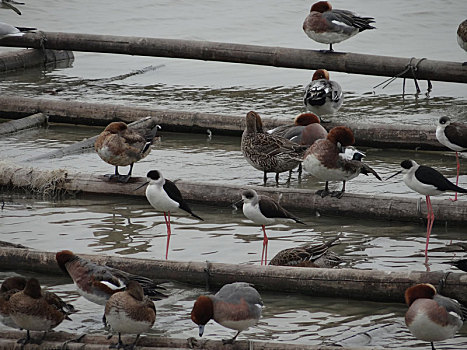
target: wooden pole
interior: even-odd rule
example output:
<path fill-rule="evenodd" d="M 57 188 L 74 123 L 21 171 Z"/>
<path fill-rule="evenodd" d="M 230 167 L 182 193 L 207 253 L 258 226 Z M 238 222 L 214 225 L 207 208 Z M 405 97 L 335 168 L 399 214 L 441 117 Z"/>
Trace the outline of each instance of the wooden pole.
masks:
<path fill-rule="evenodd" d="M 129 123 L 140 119 L 149 115 L 156 118 L 164 131 L 189 132 L 205 133 L 208 128 L 215 134 L 226 134 L 240 136 L 244 129 L 246 110 L 244 115 L 235 116 L 194 112 L 174 111 L 132 107 L 120 105 L 95 103 L 87 103 L 72 101 L 65 101 L 9 96 L 0 96 L 0 118 L 20 118 L 30 114 L 42 112 L 48 115 L 50 122 L 92 125 L 105 126 L 112 121 L 120 120 Z M 346 123 L 353 130 L 356 141 L 356 145 L 380 148 L 390 147 L 395 148 L 421 149 L 430 150 L 448 150 L 436 140 L 434 126 L 427 125 L 411 126 L 399 124 L 395 126 L 391 125 Z M 290 116 L 290 120 L 283 120 L 264 118 L 263 122 L 266 129 L 270 129 L 282 125 L 292 123 L 294 116 Z M 333 123 L 323 124 L 328 129 L 343 123 Z"/>
<path fill-rule="evenodd" d="M 41 113 L 37 113 L 30 116 L 19 119 L 6 122 L 0 124 L 0 135 L 3 135 L 20 131 L 26 129 L 32 128 L 40 126 L 47 124 L 47 116 Z"/>
<path fill-rule="evenodd" d="M 141 350 L 150 349 L 159 350 L 163 349 L 172 350 L 192 349 L 207 350 L 248 350 L 252 349 L 259 350 L 367 350 L 385 349 L 380 347 L 356 346 L 349 347 L 317 345 L 291 344 L 280 342 L 273 342 L 238 340 L 233 345 L 225 344 L 218 340 L 210 340 L 205 337 L 196 339 L 192 337 L 186 339 L 147 335 L 142 337 L 138 340 L 137 349 Z M 86 334 L 79 342 L 75 341 L 81 334 L 77 334 L 52 331 L 47 333 L 46 337 L 41 345 L 33 344 L 27 344 L 24 348 L 25 350 L 42 349 L 66 349 L 73 350 L 77 349 L 96 350 L 108 350 L 111 344 L 115 344 L 117 340 L 115 335 L 112 339 L 107 339 L 106 335 Z M 13 330 L 0 331 L 0 347 L 7 350 L 20 348 L 16 341 L 24 336 L 25 331 Z M 126 343 L 134 341 L 135 335 L 123 335 L 123 342 Z M 41 337 L 43 333 L 33 332 L 31 336 L 35 339 Z M 194 334 L 196 334 L 196 325 L 193 324 Z M 157 318 L 156 323 L 153 328 L 157 328 Z M 391 348 L 391 350 L 399 350 L 396 348 Z M 66 347 L 62 346 L 66 342 Z"/>
<path fill-rule="evenodd" d="M 417 211 L 417 198 L 394 197 L 381 195 L 367 195 L 347 193 L 340 199 L 328 196 L 323 199 L 312 190 L 288 188 L 269 188 L 261 186 L 247 186 L 254 189 L 260 194 L 265 194 L 280 200 L 281 204 L 288 209 L 304 210 L 319 214 L 358 217 L 405 221 L 423 221 L 426 216 L 426 206 L 420 204 L 420 211 Z M 104 176 L 80 173 L 72 173 L 62 169 L 54 170 L 44 170 L 20 166 L 15 164 L 0 161 L 0 186 L 9 186 L 15 188 L 22 188 L 35 192 L 52 195 L 56 193 L 71 192 L 78 192 L 109 195 L 127 195 L 144 197 L 145 187 L 135 192 L 135 188 L 144 183 L 147 179 L 140 177 L 132 177 L 128 183 L 109 182 Z M 241 198 L 241 193 L 245 186 L 177 181 L 177 185 L 185 199 L 212 205 L 228 206 Z M 447 200 L 432 199 L 433 208 L 436 219 L 435 223 L 439 225 L 450 223 L 465 224 L 467 220 L 467 202 L 462 200 L 454 202 Z"/>
<path fill-rule="evenodd" d="M 39 50 L 33 49 L 31 50 L 22 50 L 4 53 L 0 54 L 0 73 L 5 73 L 11 71 L 45 65 L 56 64 L 63 62 L 72 62 L 74 58 L 72 51 L 58 50 Z"/>
<path fill-rule="evenodd" d="M 370 75 L 376 75 L 393 77 L 405 71 L 410 62 L 416 69 L 416 75 L 418 79 L 467 83 L 467 68 L 462 66 L 461 62 L 436 61 L 427 59 L 414 59 L 340 52 L 324 53 L 322 51 L 276 47 L 201 41 L 139 37 L 100 35 L 73 33 L 47 32 L 27 33 L 21 37 L 11 37 L 3 38 L 0 42 L 3 46 L 40 48 L 42 45 L 49 49 L 122 54 L 161 57 L 167 57 L 252 64 L 301 69 L 315 69 L 324 68 L 331 71 Z M 413 73 L 409 69 L 401 78 L 413 78 Z"/>
<path fill-rule="evenodd" d="M 254 284 L 259 290 L 276 291 L 317 296 L 332 297 L 391 302 L 404 302 L 404 293 L 407 288 L 418 283 L 430 283 L 438 287 L 438 291 L 442 294 L 456 299 L 463 303 L 467 303 L 467 280 L 464 273 L 454 273 L 410 271 L 405 272 L 350 269 L 337 269 L 244 265 L 204 262 L 185 262 L 149 259 L 140 259 L 111 256 L 80 254 L 75 253 L 94 262 L 157 280 L 170 280 L 190 284 L 211 287 L 217 289 L 226 284 L 241 281 Z M 0 248 L 0 270 L 21 270 L 51 274 L 63 274 L 55 260 L 55 252 L 47 252 L 14 248 Z M 444 279 L 444 283 L 439 282 Z"/>

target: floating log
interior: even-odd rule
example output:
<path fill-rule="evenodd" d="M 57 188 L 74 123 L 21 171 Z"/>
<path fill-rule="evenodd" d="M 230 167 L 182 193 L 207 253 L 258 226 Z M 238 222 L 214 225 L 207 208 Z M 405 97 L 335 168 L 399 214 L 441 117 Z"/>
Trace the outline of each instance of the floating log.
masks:
<path fill-rule="evenodd" d="M 280 202 L 285 208 L 303 210 L 321 214 L 394 220 L 405 221 L 420 221 L 426 218 L 426 207 L 419 204 L 417 198 L 394 197 L 382 195 L 368 195 L 347 193 L 340 199 L 329 196 L 322 198 L 313 190 L 289 188 L 271 188 L 260 186 L 248 186 L 255 189 L 259 194 L 265 194 L 275 198 L 280 198 Z M 0 161 L 0 186 L 9 186 L 13 188 L 24 188 L 40 194 L 50 194 L 68 192 L 81 192 L 107 195 L 111 194 L 116 195 L 144 196 L 144 187 L 135 192 L 136 187 L 147 181 L 144 177 L 132 177 L 128 183 L 109 182 L 106 176 L 81 173 L 72 173 L 62 169 L 54 170 L 42 170 Z M 186 199 L 211 205 L 222 205 L 227 206 L 241 198 L 241 193 L 245 186 L 177 181 L 177 186 Z M 467 221 L 467 202 L 462 200 L 453 202 L 448 200 L 432 199 L 433 208 L 436 219 L 435 224 L 455 223 L 464 225 Z"/>
<path fill-rule="evenodd" d="M 40 49 L 31 49 L 27 50 L 22 50 L 4 53 L 0 54 L 0 73 L 4 73 L 21 69 L 25 69 L 40 66 L 56 64 L 63 62 L 71 63 L 74 59 L 74 55 L 71 51 L 61 50 L 52 50 L 48 49 L 44 50 Z"/>
<path fill-rule="evenodd" d="M 20 118 L 30 114 L 42 112 L 48 115 L 50 122 L 92 125 L 105 126 L 112 121 L 120 120 L 128 123 L 133 122 L 149 115 L 156 118 L 164 131 L 191 132 L 205 133 L 208 128 L 215 134 L 226 134 L 240 136 L 244 129 L 245 123 L 245 115 L 237 116 L 191 112 L 162 110 L 147 108 L 140 108 L 111 104 L 85 103 L 73 101 L 61 101 L 10 96 L 0 96 L 0 117 L 10 119 Z M 389 147 L 394 148 L 422 149 L 431 150 L 448 150 L 438 142 L 435 135 L 435 128 L 427 125 L 409 126 L 400 124 L 396 126 L 389 125 L 345 123 L 353 130 L 356 141 L 356 145 L 383 148 Z M 270 129 L 285 124 L 290 124 L 292 120 L 292 115 L 290 120 L 284 120 L 264 118 L 263 122 L 266 129 Z M 323 125 L 328 129 L 343 124 L 331 122 Z"/>
<path fill-rule="evenodd" d="M 74 253 L 98 263 L 157 280 L 170 280 L 192 285 L 209 286 L 219 288 L 225 284 L 241 281 L 254 284 L 257 289 L 277 292 L 298 293 L 307 295 L 391 302 L 404 302 L 404 293 L 407 288 L 418 283 L 430 283 L 438 287 L 438 291 L 442 294 L 456 299 L 467 304 L 467 273 L 454 273 L 410 271 L 403 272 L 351 269 L 347 268 L 337 269 L 291 267 L 275 266 L 244 265 L 204 262 L 187 262 L 130 258 L 111 256 L 81 254 Z M 47 252 L 15 248 L 0 248 L 0 270 L 21 270 L 51 274 L 63 274 L 55 260 L 55 252 Z"/>
<path fill-rule="evenodd" d="M 405 58 L 338 52 L 323 52 L 316 50 L 311 50 L 215 42 L 139 37 L 100 35 L 73 33 L 47 32 L 29 33 L 20 37 L 8 37 L 1 40 L 0 44 L 4 46 L 41 48 L 42 44 L 46 48 L 52 49 L 148 56 L 159 57 L 166 57 L 251 64 L 300 69 L 315 69 L 324 68 L 328 70 L 359 74 L 387 76 L 392 77 L 397 76 L 405 71 L 400 78 L 413 78 L 412 71 L 407 69 L 410 63 L 414 67 L 418 79 L 453 82 L 467 83 L 467 68 L 462 66 L 461 62 L 436 61 L 427 59 Z"/>
<path fill-rule="evenodd" d="M 20 131 L 26 129 L 32 128 L 40 126 L 47 124 L 47 116 L 41 113 L 37 113 L 30 116 L 19 119 L 6 122 L 0 124 L 0 135 L 3 135 Z"/>
<path fill-rule="evenodd" d="M 227 350 L 248 350 L 252 349 L 259 350 L 368 350 L 385 349 L 380 347 L 356 346 L 349 347 L 317 345 L 291 344 L 279 342 L 271 342 L 238 340 L 233 344 L 228 344 L 224 345 L 222 341 L 203 338 L 196 339 L 192 337 L 187 339 L 173 338 L 147 335 L 149 336 L 142 336 L 138 341 L 137 348 L 141 350 L 149 349 L 162 350 L 160 349 L 175 350 L 189 349 L 212 350 L 224 349 Z M 101 335 L 86 334 L 79 341 L 75 341 L 83 334 L 76 334 L 52 331 L 48 332 L 44 340 L 41 345 L 31 344 L 27 344 L 24 348 L 25 350 L 42 349 L 67 349 L 72 350 L 76 349 L 97 350 L 108 350 L 110 345 L 116 343 L 116 337 L 107 340 L 107 336 Z M 18 339 L 23 338 L 25 331 L 13 330 L 0 331 L 0 347 L 5 350 L 14 349 L 23 349 L 20 345 L 16 343 Z M 134 341 L 134 335 L 123 335 L 123 342 Z M 34 339 L 41 337 L 42 333 L 31 333 Z M 395 347 L 390 350 L 397 350 Z M 62 345 L 66 342 L 66 346 Z M 157 322 L 155 326 L 157 328 Z"/>

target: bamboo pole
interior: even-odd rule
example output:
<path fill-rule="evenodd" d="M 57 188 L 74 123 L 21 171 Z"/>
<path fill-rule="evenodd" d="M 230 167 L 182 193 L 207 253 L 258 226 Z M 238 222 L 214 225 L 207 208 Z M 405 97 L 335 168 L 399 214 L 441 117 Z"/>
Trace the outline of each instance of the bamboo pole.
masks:
<path fill-rule="evenodd" d="M 119 120 L 129 123 L 150 115 L 156 118 L 164 131 L 191 132 L 205 133 L 208 128 L 215 134 L 227 134 L 240 136 L 245 126 L 245 115 L 236 116 L 184 111 L 175 111 L 133 107 L 111 104 L 89 103 L 9 96 L 0 96 L 0 118 L 20 118 L 29 114 L 42 112 L 48 115 L 51 122 L 105 126 L 112 121 Z M 440 150 L 448 150 L 436 140 L 434 126 L 422 125 L 417 126 L 369 124 L 346 123 L 353 130 L 356 141 L 356 145 L 383 148 L 387 147 L 398 148 Z M 264 118 L 263 122 L 266 129 L 270 129 L 282 125 L 292 123 L 292 115 L 289 120 L 284 120 Z M 343 124 L 331 122 L 323 125 L 328 129 Z"/>
<path fill-rule="evenodd" d="M 323 199 L 312 190 L 288 188 L 271 188 L 260 186 L 249 186 L 258 192 L 279 199 L 284 208 L 303 210 L 321 214 L 382 219 L 405 221 L 422 221 L 426 216 L 426 207 L 418 204 L 416 198 L 395 197 L 380 195 L 368 195 L 347 193 L 340 199 L 328 196 Z M 109 182 L 103 175 L 97 175 L 81 173 L 72 173 L 65 170 L 44 170 L 21 166 L 6 162 L 0 162 L 0 186 L 9 186 L 13 188 L 24 188 L 34 192 L 49 194 L 68 192 L 78 192 L 109 195 L 119 195 L 144 196 L 144 187 L 135 192 L 136 187 L 147 181 L 143 177 L 132 177 L 128 183 Z M 241 199 L 241 193 L 245 186 L 177 181 L 177 185 L 185 199 L 207 204 L 227 206 Z M 463 224 L 467 223 L 467 202 L 463 200 L 455 201 L 432 199 L 433 208 L 436 219 L 435 223 L 439 225 L 444 224 L 448 221 L 452 223 Z M 419 212 L 416 207 L 421 207 Z"/>
<path fill-rule="evenodd" d="M 59 50 L 39 50 L 33 49 L 31 50 L 22 50 L 4 53 L 0 54 L 0 73 L 5 73 L 11 71 L 39 66 L 54 64 L 57 64 L 61 62 L 71 62 L 74 60 L 74 56 L 71 51 Z"/>
<path fill-rule="evenodd" d="M 385 349 L 380 347 L 356 346 L 348 347 L 316 345 L 292 344 L 277 342 L 263 342 L 242 340 L 238 340 L 233 344 L 228 344 L 224 345 L 222 341 L 203 338 L 196 339 L 192 337 L 187 339 L 152 336 L 142 336 L 138 341 L 137 348 L 141 350 L 150 349 L 170 349 L 177 350 L 186 349 L 215 350 L 223 349 L 228 350 L 296 350 L 362 350 Z M 110 344 L 114 344 L 116 341 L 115 337 L 108 339 L 103 335 L 90 335 L 86 334 L 79 342 L 73 341 L 81 335 L 72 333 L 51 331 L 53 332 L 48 332 L 43 342 L 40 346 L 36 344 L 29 344 L 24 347 L 25 350 L 40 349 L 65 349 L 108 350 Z M 20 345 L 16 344 L 16 341 L 24 336 L 25 331 L 13 330 L 0 331 L 0 347 L 3 349 L 19 349 Z M 134 341 L 135 335 L 123 335 L 123 343 Z M 37 338 L 43 335 L 38 333 L 32 333 L 32 337 Z M 157 319 L 154 327 L 157 328 Z M 66 348 L 62 345 L 66 342 Z M 395 347 L 390 349 L 397 350 Z"/>
<path fill-rule="evenodd" d="M 410 62 L 414 63 L 417 79 L 467 83 L 467 68 L 463 67 L 461 62 L 436 61 L 427 59 L 416 59 L 338 52 L 324 52 L 313 50 L 214 42 L 156 38 L 101 35 L 74 33 L 48 32 L 29 33 L 20 37 L 8 37 L 1 40 L 0 44 L 4 46 L 39 48 L 43 46 L 50 49 L 122 54 L 161 57 L 167 57 L 252 64 L 301 69 L 315 69 L 324 68 L 328 70 L 359 74 L 388 76 L 393 77 L 405 71 Z M 401 78 L 413 78 L 412 72 L 408 70 Z"/>
<path fill-rule="evenodd" d="M 41 113 L 37 113 L 17 120 L 13 120 L 6 122 L 0 124 L 0 135 L 3 135 L 20 131 L 26 129 L 32 128 L 40 126 L 47 124 L 47 116 Z"/>
<path fill-rule="evenodd" d="M 170 280 L 188 284 L 219 288 L 225 284 L 241 281 L 254 284 L 257 289 L 276 292 L 297 293 L 315 296 L 333 297 L 390 302 L 404 302 L 404 293 L 407 288 L 418 283 L 430 283 L 438 287 L 438 291 L 442 294 L 456 299 L 463 303 L 467 303 L 467 281 L 465 273 L 454 273 L 410 271 L 405 272 L 350 269 L 337 269 L 244 265 L 204 262 L 188 262 L 130 258 L 111 256 L 80 254 L 78 255 L 98 263 L 157 280 Z M 54 252 L 47 252 L 14 248 L 0 248 L 0 270 L 22 270 L 49 274 L 63 274 L 56 263 Z"/>

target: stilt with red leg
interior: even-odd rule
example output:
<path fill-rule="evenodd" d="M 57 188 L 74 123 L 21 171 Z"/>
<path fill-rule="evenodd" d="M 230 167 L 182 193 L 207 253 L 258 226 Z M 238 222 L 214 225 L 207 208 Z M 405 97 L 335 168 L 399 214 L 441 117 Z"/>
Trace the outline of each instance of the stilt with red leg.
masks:
<path fill-rule="evenodd" d="M 164 216 L 166 224 L 167 236 L 166 253 L 165 257 L 167 261 L 168 258 L 169 244 L 170 242 L 171 232 L 170 213 L 171 212 L 164 212 Z"/>
<path fill-rule="evenodd" d="M 267 254 L 268 242 L 268 238 L 265 229 L 265 225 L 262 225 L 263 235 L 263 247 L 261 261 L 261 265 L 267 265 Z M 263 262 L 264 260 L 264 264 Z"/>
<path fill-rule="evenodd" d="M 434 214 L 431 202 L 430 196 L 426 195 L 427 209 L 427 235 L 425 252 L 425 256 L 427 259 L 428 253 L 429 240 L 431 233 L 432 229 L 434 220 Z"/>

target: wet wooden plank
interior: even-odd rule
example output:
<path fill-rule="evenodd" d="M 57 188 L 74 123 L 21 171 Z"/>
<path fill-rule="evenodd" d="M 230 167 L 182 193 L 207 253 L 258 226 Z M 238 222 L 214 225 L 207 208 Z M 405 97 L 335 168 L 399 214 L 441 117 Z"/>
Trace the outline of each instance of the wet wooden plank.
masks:
<path fill-rule="evenodd" d="M 71 51 L 63 50 L 55 50 L 29 49 L 27 50 L 19 50 L 0 54 L 0 73 L 4 73 L 12 71 L 53 64 L 57 64 L 63 62 L 71 62 L 74 60 L 74 56 Z"/>
<path fill-rule="evenodd" d="M 47 120 L 48 120 L 47 116 L 41 113 L 37 113 L 30 116 L 15 120 L 8 121 L 6 122 L 0 123 L 0 135 L 3 135 L 16 132 L 27 129 L 32 128 L 38 127 L 47 124 Z"/>

